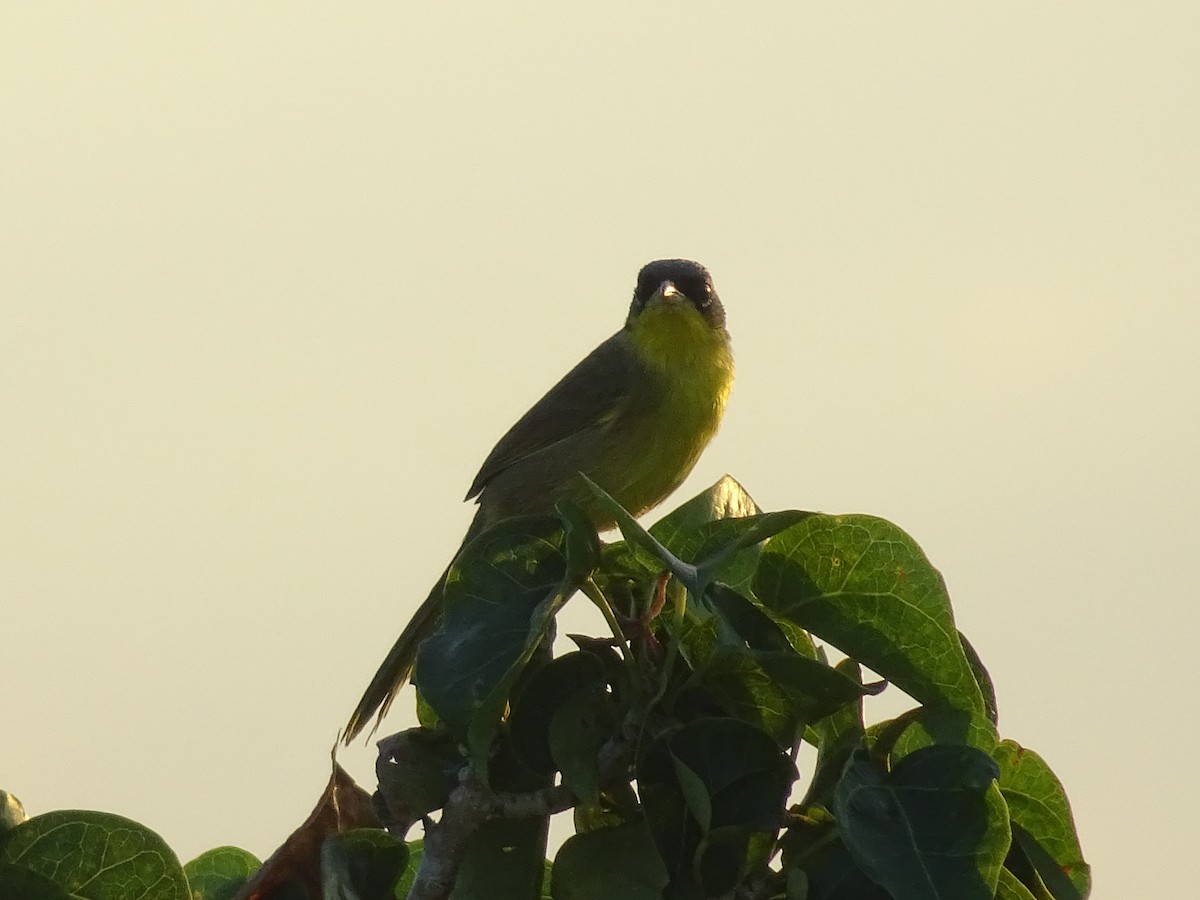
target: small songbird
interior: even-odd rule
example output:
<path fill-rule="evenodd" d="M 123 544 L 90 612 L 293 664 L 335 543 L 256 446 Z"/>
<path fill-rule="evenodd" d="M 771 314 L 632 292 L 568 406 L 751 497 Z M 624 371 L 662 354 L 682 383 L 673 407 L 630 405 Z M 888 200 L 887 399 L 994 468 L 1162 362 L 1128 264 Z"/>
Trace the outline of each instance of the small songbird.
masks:
<path fill-rule="evenodd" d="M 658 505 L 684 481 L 718 428 L 733 381 L 734 366 L 724 309 L 707 270 L 694 260 L 668 259 L 651 262 L 640 270 L 625 326 L 593 350 L 511 427 L 489 454 L 466 495 L 480 504 L 463 544 L 500 520 L 517 515 L 553 513 L 556 502 L 567 497 L 583 508 L 599 531 L 614 525 L 578 474 L 583 473 L 636 516 Z M 443 575 L 400 635 L 347 722 L 343 738 L 348 744 L 376 712 L 380 721 L 412 671 L 420 643 L 436 629 L 443 599 Z"/>

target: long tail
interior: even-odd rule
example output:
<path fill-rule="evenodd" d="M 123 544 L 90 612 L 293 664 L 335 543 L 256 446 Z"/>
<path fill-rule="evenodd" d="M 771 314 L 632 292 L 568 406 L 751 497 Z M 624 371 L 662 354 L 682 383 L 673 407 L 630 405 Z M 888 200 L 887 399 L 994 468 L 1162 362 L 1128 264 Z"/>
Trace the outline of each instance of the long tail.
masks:
<path fill-rule="evenodd" d="M 397 695 L 411 677 L 419 645 L 435 630 L 441 615 L 444 583 L 448 569 L 437 581 L 427 597 L 405 627 L 367 687 L 344 728 L 343 743 L 347 745 L 362 731 L 372 717 L 376 719 L 372 732 L 377 728 Z"/>
<path fill-rule="evenodd" d="M 362 731 L 373 715 L 376 719 L 372 735 L 388 711 L 396 696 L 410 678 L 421 643 L 436 630 L 442 611 L 444 585 L 451 566 L 447 566 L 426 598 L 403 630 L 369 684 L 345 726 L 342 740 L 347 746 Z M 485 518 L 482 506 L 474 518 L 455 557 L 467 543 L 485 529 Z"/>

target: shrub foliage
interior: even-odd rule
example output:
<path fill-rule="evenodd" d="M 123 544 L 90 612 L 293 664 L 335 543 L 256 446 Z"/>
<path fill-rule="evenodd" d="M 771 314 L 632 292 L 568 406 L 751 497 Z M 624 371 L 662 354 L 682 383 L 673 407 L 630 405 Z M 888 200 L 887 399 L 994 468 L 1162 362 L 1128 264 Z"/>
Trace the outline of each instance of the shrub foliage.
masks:
<path fill-rule="evenodd" d="M 300 897 L 537 900 L 754 898 L 790 900 L 1074 900 L 1088 896 L 1090 883 L 1063 788 L 1040 756 L 999 735 L 995 693 L 983 664 L 956 626 L 943 580 L 913 540 L 893 524 L 873 516 L 760 511 L 733 478 L 725 478 L 645 531 L 596 487 L 620 525 L 624 541 L 603 544 L 578 509 L 562 506 L 557 517 L 509 519 L 463 548 L 445 580 L 445 617 L 420 651 L 415 674 L 421 725 L 380 741 L 379 786 L 371 801 L 338 770 L 309 821 L 264 865 L 232 847 L 211 851 L 183 867 L 152 832 L 113 815 L 60 812 L 32 818 L 0 835 L 0 897 L 125 896 L 87 889 L 110 877 L 123 879 L 138 898 Z M 595 603 L 610 627 L 605 637 L 570 635 L 573 650 L 552 656 L 555 617 L 567 601 Z M 866 722 L 863 699 L 886 689 L 911 698 L 911 708 L 889 720 Z M 570 810 L 575 831 L 547 861 L 549 819 Z M 815 747 L 815 762 L 799 766 L 801 745 Z M 420 822 L 424 840 L 402 843 Z"/>

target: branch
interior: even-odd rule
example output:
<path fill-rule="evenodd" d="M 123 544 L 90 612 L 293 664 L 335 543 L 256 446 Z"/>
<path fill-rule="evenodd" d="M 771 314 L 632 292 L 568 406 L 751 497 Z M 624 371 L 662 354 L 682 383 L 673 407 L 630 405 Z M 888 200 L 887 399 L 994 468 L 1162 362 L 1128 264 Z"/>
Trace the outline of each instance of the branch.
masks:
<path fill-rule="evenodd" d="M 495 819 L 545 818 L 577 805 L 578 799 L 564 784 L 522 793 L 495 792 L 486 787 L 469 766 L 463 769 L 459 784 L 451 793 L 442 810 L 440 821 L 435 824 L 426 818 L 423 852 L 416 876 L 408 895 L 408 900 L 447 900 L 450 896 L 470 838 L 485 822 Z M 634 747 L 633 742 L 623 737 L 615 737 L 603 744 L 597 756 L 601 783 L 611 783 L 624 777 L 627 782 L 631 777 L 628 761 Z"/>

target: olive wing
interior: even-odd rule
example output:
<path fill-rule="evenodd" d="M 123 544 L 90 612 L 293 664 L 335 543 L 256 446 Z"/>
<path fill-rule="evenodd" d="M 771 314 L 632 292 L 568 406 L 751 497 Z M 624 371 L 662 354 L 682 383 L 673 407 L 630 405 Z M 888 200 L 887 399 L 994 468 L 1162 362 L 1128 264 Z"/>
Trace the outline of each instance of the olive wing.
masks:
<path fill-rule="evenodd" d="M 496 475 L 523 459 L 587 430 L 601 425 L 616 415 L 628 398 L 637 362 L 626 334 L 622 331 L 602 343 L 571 370 L 508 430 L 487 457 L 468 491 L 466 499 L 475 498 Z"/>

